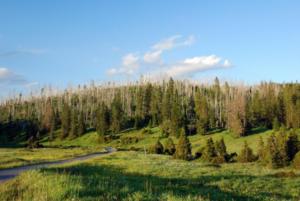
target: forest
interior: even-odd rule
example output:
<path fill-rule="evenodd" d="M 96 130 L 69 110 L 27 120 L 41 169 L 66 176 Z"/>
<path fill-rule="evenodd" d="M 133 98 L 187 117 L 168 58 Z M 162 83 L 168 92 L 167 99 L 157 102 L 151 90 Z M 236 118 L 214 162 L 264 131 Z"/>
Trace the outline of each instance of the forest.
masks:
<path fill-rule="evenodd" d="M 210 132 L 218 130 L 229 130 L 237 138 L 253 134 L 252 129 L 257 128 L 272 129 L 280 133 L 276 136 L 272 135 L 267 143 L 260 139 L 261 150 L 268 149 L 270 153 L 269 160 L 273 161 L 271 166 L 286 166 L 292 161 L 300 148 L 299 141 L 295 130 L 300 128 L 300 83 L 288 83 L 280 84 L 269 82 L 262 82 L 257 85 L 250 86 L 241 84 L 220 83 L 219 79 L 215 78 L 213 84 L 197 84 L 187 81 L 175 80 L 171 79 L 157 83 L 142 80 L 133 84 L 119 85 L 112 83 L 97 86 L 93 83 L 89 86 L 79 86 L 75 88 L 71 88 L 59 93 L 52 92 L 51 88 L 42 88 L 40 94 L 23 97 L 21 93 L 18 97 L 2 101 L 0 109 L 1 113 L 0 136 L 2 145 L 21 138 L 26 141 L 28 147 L 36 148 L 40 146 L 39 141 L 41 137 L 47 135 L 50 142 L 54 139 L 54 134 L 59 128 L 59 139 L 72 139 L 82 136 L 88 131 L 97 130 L 99 143 L 106 143 L 116 138 L 116 134 L 120 133 L 125 130 L 132 129 L 150 128 L 159 126 L 165 137 L 173 136 L 186 143 L 186 136 L 199 135 L 206 135 Z M 218 155 L 212 140 L 208 140 L 207 145 L 210 153 L 206 153 L 208 159 Z M 252 156 L 246 142 L 244 143 L 246 161 L 253 161 L 259 156 Z M 216 143 L 222 157 L 226 152 L 224 141 Z M 204 149 L 198 153 L 199 157 L 205 153 Z M 260 153 L 260 159 L 264 158 L 266 154 Z M 185 160 L 192 156 L 180 156 Z M 189 155 L 190 151 L 182 151 Z"/>

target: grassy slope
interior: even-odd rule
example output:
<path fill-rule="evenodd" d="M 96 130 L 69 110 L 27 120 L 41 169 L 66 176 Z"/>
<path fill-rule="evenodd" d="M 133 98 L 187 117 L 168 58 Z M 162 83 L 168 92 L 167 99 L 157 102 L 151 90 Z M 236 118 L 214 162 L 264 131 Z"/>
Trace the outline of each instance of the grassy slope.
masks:
<path fill-rule="evenodd" d="M 0 185 L 0 200 L 78 200 L 167 200 L 171 201 L 184 200 L 300 200 L 300 177 L 298 176 L 280 178 L 275 174 L 279 171 L 290 171 L 289 169 L 271 170 L 260 166 L 256 163 L 244 164 L 226 164 L 219 166 L 211 165 L 195 161 L 190 162 L 174 160 L 168 156 L 156 155 L 149 155 L 145 156 L 141 153 L 131 152 L 119 152 L 111 155 L 81 163 L 75 163 L 70 165 L 36 171 L 27 172 L 4 185 Z M 294 172 L 299 175 L 300 172 Z"/>
<path fill-rule="evenodd" d="M 73 139 L 66 139 L 62 140 L 58 137 L 60 130 L 55 133 L 56 137 L 54 141 L 50 143 L 46 135 L 40 142 L 46 147 L 55 147 L 53 148 L 47 148 L 30 150 L 23 148 L 18 148 L 14 149 L 10 148 L 0 148 L 0 169 L 5 168 L 18 166 L 32 163 L 36 163 L 49 160 L 55 160 L 68 158 L 79 155 L 101 150 L 105 146 L 110 146 L 124 148 L 129 148 L 133 147 L 138 148 L 147 148 L 154 144 L 161 135 L 161 130 L 157 127 L 151 129 L 153 134 L 142 134 L 142 130 L 133 130 L 121 133 L 123 134 L 119 134 L 125 137 L 137 137 L 141 140 L 138 142 L 125 145 L 121 144 L 119 140 L 115 140 L 107 144 L 98 144 L 98 136 L 96 132 L 90 132 L 80 137 Z M 265 139 L 273 132 L 270 130 L 259 130 L 259 129 L 252 132 L 257 133 L 241 138 L 235 138 L 227 131 L 218 132 L 203 136 L 199 135 L 190 136 L 189 138 L 192 144 L 193 152 L 197 151 L 200 147 L 205 146 L 206 140 L 207 138 L 211 137 L 215 140 L 219 139 L 223 137 L 227 146 L 228 152 L 235 152 L 239 153 L 242 146 L 245 140 L 248 142 L 249 146 L 253 148 L 254 151 L 257 151 L 258 140 L 261 135 Z M 167 138 L 163 138 L 160 142 L 164 143 Z M 174 142 L 176 143 L 177 139 L 173 137 Z"/>

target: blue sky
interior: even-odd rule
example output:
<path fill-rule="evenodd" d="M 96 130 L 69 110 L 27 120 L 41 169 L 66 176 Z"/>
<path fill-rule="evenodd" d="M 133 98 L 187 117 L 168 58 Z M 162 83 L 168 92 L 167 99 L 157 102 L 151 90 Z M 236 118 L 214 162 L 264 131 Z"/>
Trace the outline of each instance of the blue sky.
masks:
<path fill-rule="evenodd" d="M 240 1 L 236 0 L 222 1 L 193 1 L 157 0 L 149 1 L 143 0 L 61 1 L 34 1 L 0 0 L 0 95 L 5 96 L 10 91 L 24 91 L 31 87 L 51 84 L 57 87 L 65 87 L 71 84 L 75 85 L 87 83 L 91 80 L 100 81 L 137 79 L 141 74 L 154 78 L 166 76 L 204 80 L 217 76 L 223 79 L 238 81 L 242 80 L 248 83 L 256 83 L 262 80 L 282 82 L 299 80 L 300 76 L 299 60 L 300 56 L 300 1 L 265 1 Z"/>

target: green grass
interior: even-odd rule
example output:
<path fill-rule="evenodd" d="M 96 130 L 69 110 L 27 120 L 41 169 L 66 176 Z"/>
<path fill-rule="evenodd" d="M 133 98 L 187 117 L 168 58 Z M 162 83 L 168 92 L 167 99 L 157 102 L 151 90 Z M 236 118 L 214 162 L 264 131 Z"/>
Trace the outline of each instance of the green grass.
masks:
<path fill-rule="evenodd" d="M 41 144 L 47 148 L 29 150 L 25 148 L 0 148 L 0 169 L 3 168 L 14 167 L 33 163 L 37 163 L 49 160 L 63 159 L 79 155 L 101 150 L 106 146 L 109 146 L 128 149 L 132 147 L 142 149 L 146 148 L 146 149 L 155 144 L 159 138 L 164 145 L 167 138 L 161 138 L 161 132 L 159 127 L 151 128 L 152 134 L 143 134 L 142 130 L 131 130 L 122 132 L 119 136 L 128 137 L 138 137 L 139 141 L 137 143 L 125 144 L 121 144 L 120 138 L 109 143 L 99 144 L 98 140 L 98 136 L 96 132 L 92 131 L 74 139 L 68 138 L 61 140 L 59 137 L 60 130 L 57 130 L 55 134 L 55 139 L 50 143 L 47 136 L 45 136 L 40 140 Z M 205 146 L 207 138 L 211 137 L 215 140 L 219 139 L 223 137 L 227 147 L 228 152 L 234 152 L 239 153 L 243 145 L 244 141 L 247 141 L 250 147 L 256 152 L 258 144 L 258 140 L 260 136 L 266 141 L 266 138 L 272 134 L 272 130 L 257 129 L 253 130 L 253 134 L 242 138 L 234 138 L 232 134 L 228 131 L 213 132 L 208 135 L 194 135 L 189 137 L 192 147 L 193 154 L 201 147 Z M 177 138 L 172 137 L 175 143 L 177 143 Z"/>
<path fill-rule="evenodd" d="M 296 176 L 290 177 L 279 177 L 277 172 L 288 172 L 292 170 L 288 168 L 277 170 L 272 170 L 265 168 L 257 163 L 241 164 L 240 163 L 217 165 L 208 164 L 195 161 L 190 162 L 175 160 L 168 156 L 156 155 L 145 155 L 141 153 L 133 152 L 120 152 L 90 160 L 82 163 L 75 163 L 58 167 L 27 172 L 3 185 L 0 185 L 0 200 L 22 200 L 26 201 L 43 200 L 116 200 L 130 200 L 134 201 L 149 200 L 183 201 L 188 200 L 283 200 L 300 200 L 300 172 L 293 170 Z"/>
<path fill-rule="evenodd" d="M 38 149 L 16 148 L 0 148 L 0 169 L 15 167 L 24 165 L 33 164 L 49 161 L 54 161 L 63 159 L 72 158 L 76 156 L 82 155 L 98 151 L 98 152 L 102 150 L 101 149 L 91 148 L 84 148 L 79 147 L 75 148 L 70 148 L 66 149 L 62 148 L 42 148 Z"/>

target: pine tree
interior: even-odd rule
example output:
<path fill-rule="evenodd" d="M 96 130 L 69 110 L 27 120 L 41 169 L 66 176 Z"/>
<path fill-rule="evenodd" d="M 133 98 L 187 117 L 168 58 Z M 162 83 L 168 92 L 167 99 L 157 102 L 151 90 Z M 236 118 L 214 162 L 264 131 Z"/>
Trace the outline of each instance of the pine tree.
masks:
<path fill-rule="evenodd" d="M 227 150 L 223 137 L 218 141 L 216 143 L 216 150 L 219 156 L 225 157 L 227 154 Z"/>
<path fill-rule="evenodd" d="M 174 91 L 174 81 L 171 77 L 168 83 L 167 88 L 164 93 L 162 103 L 162 115 L 163 121 L 170 120 L 171 118 L 171 111 L 170 109 L 172 104 Z"/>
<path fill-rule="evenodd" d="M 51 120 L 51 125 L 49 135 L 49 141 L 52 142 L 54 138 L 54 134 L 56 129 L 57 129 L 57 125 L 55 124 L 57 124 L 55 114 L 53 114 Z"/>
<path fill-rule="evenodd" d="M 71 116 L 70 108 L 69 108 L 68 104 L 64 103 L 63 106 L 61 117 L 62 126 L 62 130 L 61 137 L 62 139 L 66 138 L 69 134 L 70 130 Z"/>
<path fill-rule="evenodd" d="M 78 122 L 78 113 L 76 109 L 75 108 L 72 112 L 71 117 L 71 124 L 70 135 L 73 139 L 74 138 L 78 137 L 78 127 L 79 129 Z"/>
<path fill-rule="evenodd" d="M 81 136 L 86 132 L 85 124 L 83 114 L 83 112 L 81 112 L 79 113 L 78 124 L 78 135 Z"/>
<path fill-rule="evenodd" d="M 102 102 L 99 107 L 97 111 L 96 118 L 96 129 L 98 134 L 101 135 L 106 135 L 108 132 L 110 125 L 109 126 L 110 122 L 109 111 L 106 105 Z"/>
<path fill-rule="evenodd" d="M 111 130 L 113 133 L 117 133 L 121 131 L 123 123 L 123 110 L 121 100 L 120 93 L 118 92 L 115 96 L 112 103 L 111 116 Z"/>
<path fill-rule="evenodd" d="M 160 141 L 158 140 L 152 149 L 154 150 L 152 152 L 156 154 L 163 154 L 164 152 L 164 148 Z"/>
<path fill-rule="evenodd" d="M 260 161 L 262 162 L 266 160 L 266 150 L 264 142 L 262 137 L 260 135 L 258 146 L 258 157 L 259 161 Z"/>
<path fill-rule="evenodd" d="M 191 158 L 191 146 L 190 142 L 185 133 L 184 129 L 181 129 L 180 136 L 179 141 L 178 139 L 178 144 L 176 145 L 176 149 L 174 157 L 177 159 L 188 160 Z"/>
<path fill-rule="evenodd" d="M 164 150 L 166 154 L 171 155 L 173 155 L 174 154 L 176 150 L 175 145 L 172 139 L 173 138 L 168 138 L 164 147 L 165 147 L 165 150 Z"/>
<path fill-rule="evenodd" d="M 209 110 L 207 101 L 204 95 L 201 94 L 199 88 L 196 89 L 195 100 L 195 110 L 197 117 L 197 123 L 196 121 L 197 127 L 197 132 L 200 134 L 206 134 L 207 130 L 208 132 L 209 124 Z"/>
<path fill-rule="evenodd" d="M 178 132 L 182 122 L 181 115 L 179 100 L 178 93 L 176 90 L 175 92 L 172 103 L 171 110 L 171 133 L 172 135 L 177 137 L 179 136 L 179 132 Z"/>
<path fill-rule="evenodd" d="M 296 133 L 295 130 L 291 130 L 287 139 L 286 146 L 287 156 L 289 161 L 292 161 L 294 158 L 297 152 L 300 151 L 300 146 L 299 148 L 300 142 Z"/>
<path fill-rule="evenodd" d="M 244 145 L 241 151 L 241 152 L 238 157 L 238 161 L 243 163 L 252 162 L 256 160 L 256 156 L 253 154 L 253 150 L 249 147 L 247 141 L 246 142 L 245 140 Z"/>
<path fill-rule="evenodd" d="M 203 152 L 203 156 L 202 156 L 204 160 L 208 161 L 212 161 L 216 156 L 217 158 L 217 153 L 214 142 L 212 138 L 208 138 L 206 142 L 206 145 Z"/>

